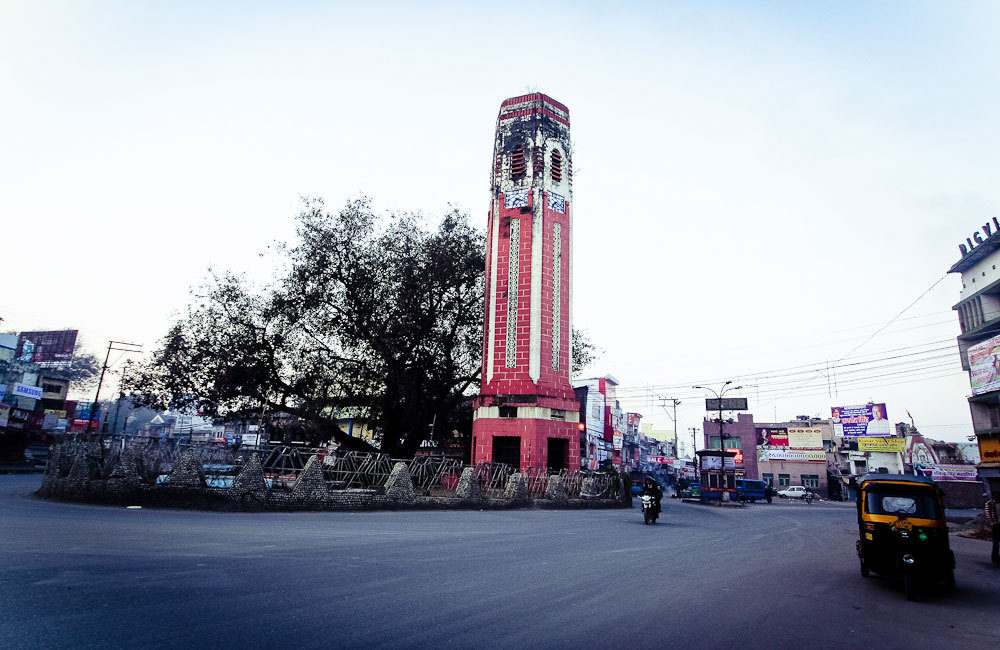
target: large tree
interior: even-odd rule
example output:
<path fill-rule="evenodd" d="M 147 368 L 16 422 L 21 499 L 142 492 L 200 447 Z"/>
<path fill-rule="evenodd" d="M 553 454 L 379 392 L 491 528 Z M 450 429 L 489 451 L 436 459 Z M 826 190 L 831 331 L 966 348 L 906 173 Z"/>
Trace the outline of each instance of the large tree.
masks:
<path fill-rule="evenodd" d="M 432 423 L 437 431 L 467 428 L 467 398 L 480 379 L 483 328 L 485 247 L 483 234 L 470 225 L 466 215 L 451 209 L 432 230 L 415 214 L 375 215 L 367 198 L 350 201 L 337 213 L 327 212 L 321 199 L 306 200 L 297 220 L 297 241 L 278 247 L 284 263 L 272 283 L 257 288 L 243 276 L 227 273 L 211 276 L 195 294 L 185 316 L 172 325 L 159 350 L 133 377 L 134 398 L 138 404 L 195 411 L 209 417 L 258 416 L 262 411 L 294 415 L 314 442 L 333 438 L 349 448 L 371 448 L 337 427 L 337 417 L 362 417 L 383 431 L 379 450 L 397 457 L 410 457 L 429 435 Z M 574 332 L 573 361 L 578 370 L 594 359 L 595 348 L 582 333 Z"/>
<path fill-rule="evenodd" d="M 467 391 L 479 380 L 483 303 L 484 239 L 456 209 L 446 214 L 435 229 L 428 229 L 419 214 L 375 215 L 367 198 L 351 201 L 337 213 L 327 212 L 321 200 L 307 200 L 298 218 L 297 241 L 280 248 L 286 264 L 270 285 L 257 289 L 245 277 L 228 273 L 211 277 L 195 295 L 186 315 L 174 324 L 150 363 L 143 367 L 135 382 L 143 402 L 163 408 L 186 408 L 221 417 L 264 410 L 298 416 L 317 440 L 335 438 L 344 445 L 359 447 L 359 442 L 336 427 L 336 418 L 345 414 L 366 418 L 383 430 L 381 452 L 410 457 L 426 437 L 431 423 L 447 428 Z"/>

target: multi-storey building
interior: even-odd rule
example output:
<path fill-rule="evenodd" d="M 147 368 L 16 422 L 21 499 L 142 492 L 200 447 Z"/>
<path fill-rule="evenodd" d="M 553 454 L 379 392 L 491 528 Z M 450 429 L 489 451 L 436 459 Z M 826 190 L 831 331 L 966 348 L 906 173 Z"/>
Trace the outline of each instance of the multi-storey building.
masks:
<path fill-rule="evenodd" d="M 474 409 L 472 460 L 505 462 L 518 467 L 536 466 L 557 469 L 578 467 L 579 450 L 578 407 L 571 384 L 571 262 L 572 165 L 568 108 L 544 94 L 534 93 L 503 101 L 496 127 L 486 251 L 486 298 L 481 388 Z"/>
<path fill-rule="evenodd" d="M 1000 492 L 1000 269 L 1000 220 L 993 218 L 959 245 L 961 259 L 950 268 L 948 272 L 961 274 L 962 284 L 960 299 L 953 308 L 959 315 L 960 333 L 958 343 L 963 368 L 969 372 L 972 394 L 968 401 L 981 459 L 979 473 L 990 495 Z"/>

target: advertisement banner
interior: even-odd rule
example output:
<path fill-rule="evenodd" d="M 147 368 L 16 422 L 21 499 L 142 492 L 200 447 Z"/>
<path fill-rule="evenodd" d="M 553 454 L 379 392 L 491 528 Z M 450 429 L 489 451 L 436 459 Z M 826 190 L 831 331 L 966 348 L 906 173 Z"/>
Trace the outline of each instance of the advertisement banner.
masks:
<path fill-rule="evenodd" d="M 19 383 L 16 382 L 13 395 L 20 397 L 25 397 L 35 399 L 41 399 L 43 391 L 41 387 L 31 386 Z"/>
<path fill-rule="evenodd" d="M 662 456 L 648 456 L 647 459 L 648 462 L 654 464 L 660 464 L 669 463 L 669 458 Z"/>
<path fill-rule="evenodd" d="M 973 395 L 1000 389 L 1000 334 L 971 347 L 968 350 L 968 358 L 970 370 L 970 378 Z"/>
<path fill-rule="evenodd" d="M 935 481 L 978 482 L 977 471 L 976 467 L 972 465 L 933 465 L 935 466 L 925 467 L 921 470 L 925 476 L 929 476 Z"/>
<path fill-rule="evenodd" d="M 792 448 L 807 449 L 823 449 L 822 432 L 820 428 L 798 428 L 788 428 L 788 446 Z"/>
<path fill-rule="evenodd" d="M 615 450 L 621 450 L 623 446 L 623 437 L 621 433 L 615 432 L 613 436 L 613 446 Z"/>
<path fill-rule="evenodd" d="M 981 462 L 984 464 L 1000 464 L 1000 438 L 995 438 L 979 437 L 978 440 Z"/>
<path fill-rule="evenodd" d="M 887 438 L 865 437 L 859 437 L 857 440 L 859 451 L 897 453 L 902 452 L 904 447 L 905 439 L 901 438 Z"/>
<path fill-rule="evenodd" d="M 893 435 L 892 427 L 887 418 L 887 411 L 884 403 L 835 407 L 831 409 L 834 431 L 834 435 L 838 437 L 855 437 L 866 436 L 889 437 Z"/>
<path fill-rule="evenodd" d="M 758 448 L 758 460 L 762 462 L 774 461 L 793 462 L 826 462 L 826 453 L 822 450 L 813 450 L 805 449 L 801 450 L 789 449 L 766 449 Z"/>
<path fill-rule="evenodd" d="M 38 363 L 44 366 L 60 366 L 70 364 L 72 360 L 78 332 L 77 330 L 64 330 L 60 331 L 37 331 L 23 332 L 19 335 L 15 358 L 20 361 L 25 361 Z"/>
<path fill-rule="evenodd" d="M 789 441 L 787 429 L 783 428 L 772 428 L 756 427 L 758 445 L 777 447 L 785 447 L 789 446 Z"/>
<path fill-rule="evenodd" d="M 701 470 L 721 470 L 723 466 L 721 457 L 717 456 L 701 456 Z M 730 470 L 735 468 L 735 459 L 731 457 L 725 457 L 725 469 Z"/>
<path fill-rule="evenodd" d="M 0 427 L 7 427 L 8 425 L 10 410 L 10 406 L 5 404 L 0 404 Z"/>

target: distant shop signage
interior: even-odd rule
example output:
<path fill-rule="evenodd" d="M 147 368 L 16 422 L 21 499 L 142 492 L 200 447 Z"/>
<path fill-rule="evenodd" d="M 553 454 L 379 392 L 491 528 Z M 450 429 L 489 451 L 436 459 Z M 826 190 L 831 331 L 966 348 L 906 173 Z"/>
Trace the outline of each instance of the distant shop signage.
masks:
<path fill-rule="evenodd" d="M 661 464 L 668 463 L 669 459 L 663 456 L 647 456 L 647 462 L 655 464 Z"/>
<path fill-rule="evenodd" d="M 41 399 L 43 391 L 41 387 L 32 386 L 16 382 L 13 395 L 20 397 L 23 397 L 35 399 Z"/>
<path fill-rule="evenodd" d="M 857 440 L 859 451 L 875 452 L 898 453 L 902 452 L 905 444 L 905 439 L 901 438 L 860 437 Z"/>
<path fill-rule="evenodd" d="M 849 437 L 870 436 L 887 437 L 892 436 L 892 427 L 888 419 L 885 403 L 834 407 L 831 410 L 834 431 L 834 435 L 838 437 Z"/>
<path fill-rule="evenodd" d="M 822 450 L 780 448 L 772 449 L 764 449 L 758 449 L 758 460 L 764 462 L 774 461 L 793 462 L 826 462 L 826 453 Z"/>
<path fill-rule="evenodd" d="M 5 404 L 0 404 L 0 427 L 7 427 L 8 425 L 10 410 L 10 406 Z"/>
<path fill-rule="evenodd" d="M 613 436 L 613 446 L 615 450 L 621 450 L 623 446 L 623 437 L 621 433 L 616 432 Z"/>
<path fill-rule="evenodd" d="M 967 352 L 970 369 L 970 378 L 972 393 L 976 395 L 1000 389 L 1000 334 L 987 340 L 970 347 Z"/>

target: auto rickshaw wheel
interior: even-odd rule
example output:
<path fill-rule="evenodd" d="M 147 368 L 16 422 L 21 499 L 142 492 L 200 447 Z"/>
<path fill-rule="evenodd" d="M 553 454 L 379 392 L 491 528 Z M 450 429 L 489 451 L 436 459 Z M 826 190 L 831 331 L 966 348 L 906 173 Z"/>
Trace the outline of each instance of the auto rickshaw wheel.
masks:
<path fill-rule="evenodd" d="M 917 577 L 909 572 L 904 575 L 904 591 L 907 601 L 913 601 L 917 600 Z"/>
<path fill-rule="evenodd" d="M 870 572 L 862 558 L 860 561 L 860 571 L 862 576 L 866 578 L 870 577 Z"/>

